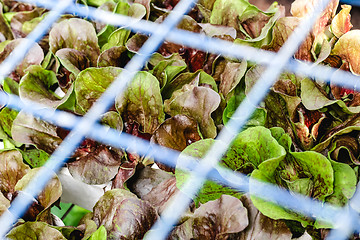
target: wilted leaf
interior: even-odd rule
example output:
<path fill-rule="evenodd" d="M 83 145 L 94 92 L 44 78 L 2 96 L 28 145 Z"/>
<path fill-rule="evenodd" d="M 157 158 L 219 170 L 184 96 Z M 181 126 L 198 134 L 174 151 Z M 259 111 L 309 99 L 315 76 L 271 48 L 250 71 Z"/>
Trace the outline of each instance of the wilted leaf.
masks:
<path fill-rule="evenodd" d="M 59 145 L 63 140 L 57 135 L 56 130 L 57 127 L 51 124 L 36 118 L 21 111 L 14 120 L 12 130 L 11 129 L 13 139 L 18 142 L 35 145 L 36 147 L 48 153 L 52 153 Z"/>
<path fill-rule="evenodd" d="M 125 121 L 134 121 L 140 124 L 143 132 L 152 134 L 156 129 L 165 119 L 165 115 L 163 111 L 163 107 L 162 98 L 160 92 L 159 82 L 154 76 L 147 72 L 138 72 L 135 77 L 128 86 L 128 88 L 122 98 L 116 98 L 116 107 L 119 112 L 124 116 Z"/>
<path fill-rule="evenodd" d="M 93 150 L 76 159 L 75 161 L 67 163 L 68 168 L 71 174 L 74 178 L 79 180 L 88 184 L 103 184 L 108 182 L 115 177 L 118 171 L 121 161 L 122 156 L 115 152 L 110 150 L 104 145 L 100 145 Z"/>
<path fill-rule="evenodd" d="M 181 225 L 175 228 L 171 234 L 170 239 L 228 239 L 233 234 L 239 233 L 247 227 L 249 223 L 247 211 L 240 200 L 234 197 L 226 195 L 222 195 L 219 199 L 205 203 L 198 208 L 191 217 Z"/>
<path fill-rule="evenodd" d="M 179 114 L 184 114 L 189 116 L 195 119 L 199 123 L 200 129 L 202 133 L 205 138 L 215 138 L 217 134 L 216 127 L 212 118 L 210 114 L 216 110 L 220 103 L 220 96 L 213 90 L 209 88 L 205 87 L 200 87 L 193 85 L 188 84 L 173 93 L 172 97 L 164 102 L 165 107 L 165 111 L 172 116 Z"/>
<path fill-rule="evenodd" d="M 114 80 L 122 71 L 120 68 L 112 67 L 107 67 L 103 68 L 88 68 L 81 72 L 76 79 L 75 84 L 74 90 L 76 94 L 77 103 L 86 113 L 93 104 L 101 95 Z"/>
<path fill-rule="evenodd" d="M 55 54 L 59 50 L 65 48 L 69 48 L 77 50 L 83 52 L 90 61 L 91 66 L 96 66 L 98 55 L 100 54 L 100 50 L 98 45 L 98 41 L 95 30 L 92 24 L 86 20 L 75 18 L 70 19 L 61 21 L 61 22 L 56 24 L 50 31 L 49 36 L 50 51 Z"/>
<path fill-rule="evenodd" d="M 57 230 L 51 227 L 47 224 L 43 222 L 27 222 L 23 224 L 14 228 L 10 231 L 6 237 L 10 239 L 17 240 L 21 240 L 25 239 L 30 240 L 66 240 L 66 238 Z"/>
<path fill-rule="evenodd" d="M 150 206 L 148 202 L 139 199 L 129 191 L 121 189 L 112 189 L 114 190 L 107 191 L 99 200 L 94 207 L 93 218 L 98 226 L 103 225 L 107 231 L 107 239 L 111 240 L 120 239 L 141 239 L 157 219 L 157 215 L 155 209 Z"/>
<path fill-rule="evenodd" d="M 11 200 L 11 196 L 15 191 L 15 186 L 20 179 L 30 170 L 29 166 L 23 163 L 23 159 L 20 152 L 16 150 L 11 150 L 9 151 L 4 151 L 0 153 L 0 191 Z"/>

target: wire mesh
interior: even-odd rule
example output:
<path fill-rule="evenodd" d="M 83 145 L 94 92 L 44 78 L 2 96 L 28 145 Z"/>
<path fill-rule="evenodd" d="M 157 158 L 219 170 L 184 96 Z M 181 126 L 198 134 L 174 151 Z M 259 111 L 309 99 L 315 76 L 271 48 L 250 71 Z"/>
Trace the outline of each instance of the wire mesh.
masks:
<path fill-rule="evenodd" d="M 310 30 L 317 18 L 325 8 L 330 0 L 322 0 L 311 15 L 306 17 L 277 54 L 241 45 L 235 45 L 226 41 L 205 36 L 175 28 L 177 24 L 193 5 L 195 1 L 189 0 L 182 0 L 161 24 L 135 19 L 120 15 L 113 14 L 97 9 L 76 4 L 70 0 L 56 1 L 26 0 L 26 2 L 50 9 L 50 13 L 27 37 L 28 41 L 16 48 L 13 52 L 0 66 L 0 77 L 1 81 L 9 74 L 24 57 L 35 42 L 39 41 L 53 23 L 64 13 L 74 13 L 80 16 L 110 24 L 127 28 L 134 31 L 152 35 L 138 52 L 125 67 L 122 72 L 84 117 L 77 117 L 66 112 L 50 110 L 44 106 L 30 101 L 22 102 L 17 96 L 0 92 L 0 104 L 5 104 L 10 108 L 23 111 L 72 131 L 46 163 L 44 167 L 27 187 L 12 203 L 9 209 L 0 218 L 0 237 L 4 238 L 6 234 L 11 228 L 14 222 L 24 214 L 33 199 L 37 196 L 52 177 L 52 172 L 57 172 L 83 139 L 89 137 L 114 147 L 125 148 L 143 155 L 150 156 L 167 165 L 174 166 L 176 158 L 181 168 L 193 172 L 184 187 L 146 236 L 145 239 L 165 239 L 189 203 L 191 199 L 199 190 L 207 178 L 221 183 L 243 192 L 248 192 L 250 187 L 254 188 L 253 194 L 310 217 L 316 217 L 333 225 L 337 229 L 330 233 L 329 239 L 346 239 L 349 234 L 360 230 L 359 217 L 357 213 L 360 209 L 358 205 L 360 196 L 358 190 L 347 207 L 341 208 L 322 203 L 312 199 L 282 190 L 277 187 L 253 180 L 249 184 L 249 180 L 245 175 L 228 170 L 217 165 L 219 160 L 226 151 L 234 138 L 266 95 L 268 91 L 283 70 L 287 70 L 297 74 L 306 75 L 321 81 L 334 83 L 346 87 L 353 88 L 360 91 L 357 85 L 358 77 L 350 73 L 322 66 L 313 66 L 307 63 L 296 61 L 292 57 Z M 187 156 L 179 156 L 178 152 L 146 141 L 124 133 L 120 134 L 114 130 L 105 128 L 96 121 L 109 107 L 115 97 L 123 94 L 128 83 L 144 65 L 153 52 L 155 52 L 164 40 L 170 41 L 190 47 L 239 59 L 244 59 L 267 65 L 268 68 L 235 112 L 234 117 L 219 134 L 217 138 L 219 144 L 208 151 L 203 161 Z"/>

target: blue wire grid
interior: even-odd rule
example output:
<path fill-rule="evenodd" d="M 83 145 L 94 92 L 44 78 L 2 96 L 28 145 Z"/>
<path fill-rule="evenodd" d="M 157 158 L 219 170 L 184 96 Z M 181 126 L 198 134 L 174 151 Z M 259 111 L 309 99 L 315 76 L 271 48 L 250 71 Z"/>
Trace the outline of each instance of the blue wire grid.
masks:
<path fill-rule="evenodd" d="M 134 31 L 151 35 L 144 45 L 126 66 L 124 70 L 88 112 L 85 116 L 80 117 L 64 112 L 47 108 L 39 104 L 29 101 L 23 102 L 17 96 L 0 92 L 0 104 L 5 104 L 10 108 L 25 112 L 72 131 L 50 158 L 34 179 L 20 195 L 12 203 L 8 210 L 0 218 L 0 237 L 4 238 L 15 222 L 24 214 L 34 198 L 38 195 L 52 177 L 54 172 L 59 170 L 84 138 L 88 137 L 112 146 L 124 149 L 154 158 L 167 165 L 174 166 L 177 158 L 179 166 L 185 170 L 191 171 L 191 176 L 180 193 L 175 198 L 145 237 L 145 239 L 165 239 L 203 183 L 208 178 L 243 192 L 248 192 L 251 187 L 252 194 L 307 216 L 320 219 L 333 225 L 335 229 L 330 232 L 328 239 L 345 239 L 354 232 L 360 232 L 359 214 L 360 210 L 360 194 L 358 190 L 347 206 L 343 208 L 333 206 L 296 194 L 281 189 L 275 186 L 249 179 L 244 175 L 219 166 L 218 161 L 226 151 L 234 138 L 266 95 L 268 91 L 283 70 L 312 77 L 320 81 L 333 83 L 360 91 L 360 87 L 356 84 L 360 79 L 353 74 L 324 66 L 313 66 L 308 63 L 297 61 L 292 58 L 314 23 L 330 0 L 322 0 L 311 15 L 306 17 L 277 54 L 241 45 L 235 45 L 226 41 L 211 38 L 194 33 L 176 29 L 176 25 L 193 5 L 195 1 L 191 0 L 182 0 L 161 24 L 130 18 L 74 3 L 72 0 L 53 1 L 37 0 L 22 1 L 46 8 L 51 9 L 50 13 L 27 37 L 28 41 L 16 48 L 12 53 L 0 66 L 0 82 L 8 75 L 25 56 L 35 41 L 39 41 L 51 26 L 64 13 L 73 13 L 79 16 L 130 29 Z M 128 134 L 105 128 L 97 122 L 100 117 L 110 106 L 116 96 L 120 96 L 125 90 L 128 83 L 144 65 L 153 52 L 155 52 L 164 40 L 170 41 L 205 51 L 239 59 L 244 59 L 268 66 L 268 68 L 236 111 L 234 117 L 218 135 L 216 147 L 212 147 L 201 161 L 192 157 L 184 156 L 179 157 L 179 152 L 156 145 Z"/>

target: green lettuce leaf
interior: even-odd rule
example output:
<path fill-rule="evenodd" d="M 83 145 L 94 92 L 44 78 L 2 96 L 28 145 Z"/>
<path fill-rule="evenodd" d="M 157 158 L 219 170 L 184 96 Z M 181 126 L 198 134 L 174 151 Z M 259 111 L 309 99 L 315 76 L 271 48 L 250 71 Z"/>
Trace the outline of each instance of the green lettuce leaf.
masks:
<path fill-rule="evenodd" d="M 14 38 L 14 36 L 8 23 L 4 17 L 3 12 L 3 5 L 4 4 L 0 3 L 0 36 L 1 42 L 7 40 L 13 40 Z"/>
<path fill-rule="evenodd" d="M 33 65 L 35 66 L 30 66 L 27 70 L 27 72 L 21 80 L 19 86 L 19 94 L 21 99 L 26 100 L 26 99 L 37 102 L 52 108 L 56 108 L 64 103 L 69 97 L 72 92 L 72 88 L 71 87 L 64 97 L 59 97 L 52 89 L 58 82 L 55 72 L 43 69 L 41 66 Z"/>
<path fill-rule="evenodd" d="M 27 222 L 23 224 L 14 228 L 8 233 L 6 237 L 10 239 L 17 240 L 23 239 L 34 240 L 66 240 L 66 239 L 61 233 L 61 232 L 51 227 L 47 224 L 43 222 Z"/>
<path fill-rule="evenodd" d="M 326 202 L 336 205 L 344 207 L 352 197 L 354 195 L 356 188 L 357 183 L 357 179 L 354 170 L 348 165 L 343 163 L 332 161 L 331 162 L 332 166 L 334 170 L 334 190 L 332 194 L 326 198 Z"/>
<path fill-rule="evenodd" d="M 116 99 L 116 107 L 119 112 L 124 117 L 125 121 L 135 121 L 140 124 L 143 132 L 152 134 L 157 128 L 165 119 L 165 114 L 163 110 L 163 106 L 162 99 L 160 92 L 160 88 L 158 80 L 151 74 L 147 72 L 142 71 L 137 73 L 135 77 L 131 82 L 128 87 L 128 88 L 123 96 Z"/>
<path fill-rule="evenodd" d="M 276 21 L 282 14 L 276 3 L 269 8 L 267 12 L 263 12 L 256 7 L 245 0 L 233 0 L 229 1 L 221 0 L 216 0 L 213 6 L 210 19 L 210 23 L 213 24 L 223 25 L 235 28 L 237 31 L 237 40 L 234 42 L 249 44 L 260 47 L 265 44 L 268 44 L 271 33 L 270 30 Z"/>
<path fill-rule="evenodd" d="M 218 199 L 224 194 L 231 195 L 237 197 L 242 196 L 237 191 L 225 186 L 219 184 L 212 181 L 207 180 L 199 192 L 194 200 L 196 204 L 201 203 L 205 203 L 209 201 Z M 216 145 L 216 141 L 212 139 L 203 139 L 192 144 L 186 147 L 181 153 L 179 159 L 184 155 L 192 156 L 193 157 L 200 158 L 204 157 L 206 153 L 214 143 Z M 185 172 L 178 167 L 175 170 L 176 183 L 177 187 L 181 190 L 182 186 L 190 176 Z M 181 165 L 181 162 L 178 162 L 177 165 Z"/>
<path fill-rule="evenodd" d="M 114 67 L 106 67 L 102 68 L 88 68 L 79 73 L 78 77 L 76 78 L 74 90 L 76 95 L 77 104 L 81 107 L 83 111 L 87 112 L 93 104 L 101 95 L 120 73 L 122 69 Z"/>
<path fill-rule="evenodd" d="M 326 197 L 330 196 L 333 192 L 334 184 L 334 172 L 330 161 L 324 156 L 319 153 L 313 151 L 297 152 L 291 152 L 291 146 L 292 142 L 290 136 L 286 134 L 283 129 L 279 128 L 272 129 L 272 130 L 278 142 L 285 148 L 287 153 L 285 158 L 281 161 L 265 161 L 260 164 L 257 169 L 252 172 L 250 182 L 250 193 L 257 190 L 252 188 L 252 179 L 254 179 L 270 183 L 277 184 L 288 189 L 317 199 L 321 201 L 325 201 Z M 251 198 L 255 206 L 264 215 L 273 219 L 282 219 L 295 220 L 300 222 L 305 226 L 309 224 L 313 224 L 313 221 L 269 202 L 260 199 L 252 195 Z"/>

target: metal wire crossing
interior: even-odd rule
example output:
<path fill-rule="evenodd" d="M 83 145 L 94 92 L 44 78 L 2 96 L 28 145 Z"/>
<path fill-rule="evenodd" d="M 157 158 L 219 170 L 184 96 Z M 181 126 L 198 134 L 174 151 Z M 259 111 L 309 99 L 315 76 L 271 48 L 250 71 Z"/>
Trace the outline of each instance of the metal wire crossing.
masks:
<path fill-rule="evenodd" d="M 125 67 L 121 73 L 92 107 L 84 117 L 78 117 L 66 112 L 50 109 L 40 104 L 29 101 L 21 101 L 18 96 L 0 92 L 0 104 L 5 104 L 10 108 L 28 113 L 71 131 L 34 179 L 27 187 L 12 203 L 8 210 L 0 218 L 0 238 L 4 239 L 7 233 L 13 225 L 26 211 L 35 197 L 40 193 L 52 176 L 51 172 L 57 172 L 76 149 L 85 136 L 114 147 L 127 149 L 156 159 L 166 165 L 174 166 L 176 161 L 180 162 L 183 169 L 191 171 L 191 176 L 185 184 L 182 192 L 177 195 L 145 237 L 145 239 L 165 239 L 190 202 L 192 197 L 199 191 L 206 179 L 213 180 L 243 192 L 248 192 L 250 187 L 252 194 L 304 215 L 326 221 L 334 226 L 327 239 L 347 239 L 349 235 L 355 232 L 360 232 L 359 214 L 360 210 L 360 190 L 356 191 L 348 206 L 340 208 L 300 195 L 288 192 L 270 184 L 254 181 L 249 182 L 248 177 L 240 173 L 236 173 L 217 164 L 230 145 L 232 141 L 261 102 L 282 71 L 286 70 L 294 73 L 308 76 L 324 82 L 329 82 L 360 91 L 360 87 L 357 83 L 360 78 L 350 73 L 328 67 L 301 62 L 293 59 L 292 57 L 311 29 L 317 18 L 326 7 L 330 0 L 323 0 L 308 17 L 304 19 L 278 53 L 275 53 L 240 45 L 236 45 L 226 41 L 182 30 L 176 29 L 176 25 L 193 5 L 195 0 L 181 0 L 161 24 L 132 18 L 77 4 L 72 0 L 51 1 L 47 0 L 23 0 L 27 2 L 51 10 L 41 23 L 26 37 L 27 41 L 15 48 L 11 55 L 0 65 L 0 84 L 7 75 L 11 73 L 33 45 L 43 37 L 54 22 L 64 13 L 68 13 L 113 25 L 124 27 L 133 31 L 151 35 L 140 50 Z M 102 114 L 109 108 L 115 97 L 123 94 L 127 85 L 161 44 L 165 40 L 208 52 L 239 59 L 244 59 L 268 66 L 267 69 L 238 108 L 232 118 L 218 135 L 217 139 L 219 143 L 210 149 L 202 161 L 181 155 L 181 160 L 178 152 L 158 145 L 151 144 L 147 141 L 125 133 L 120 134 L 115 130 L 106 128 L 97 122 Z M 350 1 L 356 5 L 360 2 Z"/>

